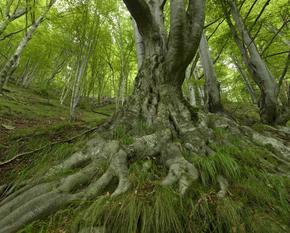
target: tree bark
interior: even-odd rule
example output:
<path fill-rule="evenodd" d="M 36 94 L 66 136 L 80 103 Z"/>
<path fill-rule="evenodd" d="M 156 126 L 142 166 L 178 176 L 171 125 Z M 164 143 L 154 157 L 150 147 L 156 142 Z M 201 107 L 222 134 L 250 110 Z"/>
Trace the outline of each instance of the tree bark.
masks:
<path fill-rule="evenodd" d="M 208 111 L 213 113 L 222 111 L 223 108 L 221 103 L 220 88 L 217 79 L 214 67 L 213 62 L 211 58 L 208 43 L 205 34 L 203 34 L 201 40 L 199 47 L 199 51 L 201 63 L 204 71 L 205 77 L 205 100 Z"/>
<path fill-rule="evenodd" d="M 163 9 L 164 5 L 164 1 L 124 0 L 125 3 L 136 23 L 139 34 L 142 38 L 139 37 L 139 42 L 142 39 L 144 46 L 144 54 L 141 65 L 139 62 L 139 71 L 135 81 L 133 95 L 128 102 L 128 109 L 136 115 L 141 117 L 146 120 L 149 125 L 158 124 L 162 122 L 168 121 L 172 112 L 178 112 L 179 117 L 183 114 L 187 120 L 191 119 L 191 112 L 188 108 L 189 104 L 185 103 L 182 93 L 181 88 L 185 78 L 185 70 L 193 58 L 198 48 L 204 24 L 204 9 L 205 3 L 203 0 L 193 1 L 189 1 L 187 9 L 183 0 L 173 1 L 170 2 L 170 16 L 171 20 L 170 27 L 170 31 L 168 37 L 165 29 Z"/>
<path fill-rule="evenodd" d="M 126 104 L 115 116 L 110 124 L 109 133 L 113 133 L 120 122 L 124 126 L 129 126 L 133 127 L 142 120 L 153 126 L 154 132 L 147 134 L 143 132 L 135 133 L 134 142 L 127 146 L 116 140 L 108 140 L 100 135 L 89 141 L 86 146 L 85 150 L 75 153 L 62 163 L 54 167 L 47 172 L 44 178 L 57 177 L 55 174 L 76 168 L 76 172 L 55 181 L 37 184 L 29 184 L 20 191 L 7 197 L 0 204 L 0 233 L 13 233 L 40 217 L 56 211 L 74 201 L 80 200 L 80 204 L 96 198 L 107 188 L 114 178 L 118 178 L 118 184 L 111 196 L 116 196 L 124 193 L 129 190 L 131 183 L 129 177 L 128 161 L 143 160 L 146 156 L 153 159 L 155 155 L 163 166 L 169 170 L 166 176 L 162 181 L 160 185 L 167 186 L 178 183 L 181 196 L 198 177 L 198 171 L 193 164 L 186 160 L 183 155 L 185 148 L 196 149 L 190 143 L 198 141 L 198 149 L 201 154 L 205 153 L 206 144 L 203 140 L 207 140 L 211 130 L 204 130 L 206 123 L 197 123 L 197 115 L 192 107 L 183 97 L 181 87 L 185 77 L 185 71 L 198 49 L 204 24 L 205 0 L 190 0 L 187 9 L 183 0 L 171 0 L 171 26 L 169 36 L 164 32 L 163 11 L 164 1 L 124 0 L 124 1 L 135 20 L 144 42 L 144 58 L 136 78 L 133 95 Z M 173 140 L 174 135 L 179 135 L 183 142 L 179 143 Z M 100 168 L 105 161 L 110 164 L 104 170 Z M 199 136 L 203 133 L 203 137 Z"/>
<path fill-rule="evenodd" d="M 230 1 L 229 4 L 231 12 L 237 28 L 238 32 L 236 30 L 234 26 L 231 21 L 230 17 L 227 12 L 228 10 L 227 5 L 224 5 L 224 12 L 229 26 L 233 34 L 235 40 L 241 52 L 243 60 L 248 69 L 252 76 L 255 82 L 258 86 L 261 92 L 259 104 L 261 120 L 266 123 L 270 124 L 274 124 L 278 116 L 278 102 L 277 98 L 278 87 L 276 82 L 273 76 L 265 63 L 260 55 L 255 43 L 251 38 L 249 33 L 245 26 L 241 17 L 238 9 L 234 1 Z M 238 34 L 240 34 L 242 41 L 240 38 Z"/>
<path fill-rule="evenodd" d="M 141 34 L 140 34 L 136 23 L 133 18 L 132 22 L 134 31 L 135 38 L 135 42 L 136 52 L 137 58 L 138 70 L 141 68 L 143 61 L 145 52 L 144 49 L 144 43 Z"/>
<path fill-rule="evenodd" d="M 189 87 L 189 99 L 191 106 L 196 107 L 197 107 L 197 103 L 196 98 L 195 87 L 194 89 L 193 85 L 190 84 Z"/>
<path fill-rule="evenodd" d="M 258 104 L 257 98 L 254 90 L 252 86 L 247 77 L 247 76 L 238 62 L 234 57 L 233 59 L 232 59 L 240 74 L 243 81 L 250 96 L 253 104 Z"/>

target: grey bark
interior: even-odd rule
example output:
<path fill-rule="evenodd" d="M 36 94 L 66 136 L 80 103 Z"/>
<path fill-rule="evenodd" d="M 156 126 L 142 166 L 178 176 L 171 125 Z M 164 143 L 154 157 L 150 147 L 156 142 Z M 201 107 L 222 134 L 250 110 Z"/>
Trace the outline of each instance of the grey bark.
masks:
<path fill-rule="evenodd" d="M 203 33 L 200 43 L 199 47 L 199 51 L 201 63 L 204 71 L 205 77 L 205 101 L 209 112 L 217 112 L 222 111 L 222 106 L 221 102 L 220 89 L 219 84 L 217 80 L 216 74 L 213 63 L 211 57 L 207 40 L 205 34 Z"/>
<path fill-rule="evenodd" d="M 168 167 L 168 173 L 160 184 L 165 186 L 177 183 L 181 196 L 185 193 L 187 189 L 198 177 L 198 172 L 194 165 L 184 158 L 182 145 L 172 140 L 173 127 L 182 138 L 185 143 L 194 138 L 199 138 L 206 125 L 203 120 L 195 127 L 192 121 L 197 119 L 197 115 L 182 96 L 181 87 L 185 77 L 185 70 L 197 51 L 204 23 L 204 10 L 205 4 L 204 0 L 190 0 L 187 11 L 183 0 L 171 0 L 171 26 L 169 38 L 164 33 L 164 24 L 159 14 L 165 1 L 124 0 L 138 26 L 139 31 L 143 38 L 145 47 L 145 54 L 142 67 L 138 73 L 134 93 L 128 104 L 129 108 L 124 108 L 114 116 L 114 122 L 110 126 L 115 128 L 120 120 L 119 115 L 124 116 L 127 124 L 133 126 L 143 118 L 149 122 L 159 123 L 155 133 L 135 138 L 132 144 L 126 146 L 115 140 L 109 141 L 97 137 L 87 144 L 85 150 L 71 160 L 56 167 L 52 174 L 47 173 L 42 179 L 55 177 L 57 171 L 63 173 L 67 171 L 64 167 L 76 166 L 76 171 L 58 181 L 30 186 L 18 196 L 0 204 L 0 233 L 10 233 L 15 232 L 40 217 L 55 212 L 75 200 L 87 201 L 95 199 L 116 177 L 119 183 L 111 196 L 117 196 L 127 191 L 131 185 L 129 177 L 128 160 L 138 160 L 158 155 L 164 166 Z M 77 166 L 83 160 L 87 160 L 83 154 L 88 154 L 91 162 L 87 165 L 82 167 Z M 105 162 L 110 162 L 104 172 L 101 167 Z M 199 147 L 204 148 L 203 141 Z M 28 202 L 22 201 L 28 197 Z M 124 112 L 129 115 L 120 115 Z M 204 132 L 202 139 L 206 137 Z M 182 20 L 184 25 L 179 24 Z M 128 116 L 132 116 L 129 121 Z"/>
<path fill-rule="evenodd" d="M 25 88 L 28 88 L 32 81 L 34 77 L 36 71 L 38 67 L 38 66 L 37 62 L 36 64 L 34 64 L 32 68 L 30 69 L 32 70 L 28 70 L 28 71 L 23 78 L 22 82 L 22 86 Z"/>
<path fill-rule="evenodd" d="M 136 53 L 137 57 L 138 71 L 141 67 L 143 62 L 145 52 L 144 48 L 144 44 L 143 39 L 139 31 L 136 23 L 133 18 L 132 22 L 134 31 L 135 39 Z"/>
<path fill-rule="evenodd" d="M 234 58 L 232 59 L 240 74 L 243 81 L 250 96 L 253 103 L 254 104 L 258 104 L 257 98 L 254 90 L 249 80 L 248 79 L 248 78 L 243 69 L 237 60 L 237 59 Z"/>
<path fill-rule="evenodd" d="M 233 34 L 235 40 L 240 50 L 244 62 L 252 76 L 255 82 L 259 87 L 261 94 L 259 104 L 261 120 L 266 123 L 274 124 L 278 116 L 278 99 L 277 101 L 278 88 L 277 84 L 273 76 L 259 53 L 254 41 L 252 40 L 248 31 L 245 26 L 238 9 L 234 1 L 230 1 L 229 4 L 231 12 L 237 28 L 238 32 L 236 30 L 234 26 L 231 21 L 230 17 L 227 13 L 227 8 L 225 4 L 224 12 L 229 26 Z M 240 39 L 239 35 L 241 36 L 242 40 Z"/>
<path fill-rule="evenodd" d="M 197 107 L 197 103 L 196 98 L 195 87 L 194 89 L 193 85 L 190 84 L 189 87 L 189 97 L 190 103 L 193 107 Z"/>
<path fill-rule="evenodd" d="M 86 54 L 85 56 L 81 56 L 80 62 L 79 60 L 78 63 L 80 65 L 78 65 L 76 74 L 74 82 L 72 91 L 72 95 L 70 105 L 70 118 L 71 120 L 75 120 L 76 116 L 75 115 L 76 108 L 79 102 L 80 97 L 81 93 L 81 82 L 84 75 L 86 74 L 88 62 L 90 57 L 90 54 Z"/>

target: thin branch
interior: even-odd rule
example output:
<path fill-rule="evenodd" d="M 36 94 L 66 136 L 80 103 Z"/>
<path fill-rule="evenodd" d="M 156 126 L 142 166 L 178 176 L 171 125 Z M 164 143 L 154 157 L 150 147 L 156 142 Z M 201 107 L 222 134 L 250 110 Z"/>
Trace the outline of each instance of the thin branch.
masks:
<path fill-rule="evenodd" d="M 255 40 L 260 32 L 262 28 L 263 24 L 261 23 L 257 31 L 253 37 L 252 36 L 251 41 L 247 46 L 247 50 L 252 44 L 253 42 L 254 44 Z"/>
<path fill-rule="evenodd" d="M 204 26 L 204 30 L 205 29 L 216 23 L 221 19 L 224 17 L 219 17 L 219 18 L 215 20 Z"/>
<path fill-rule="evenodd" d="M 219 51 L 216 57 L 213 62 L 213 64 L 216 64 L 219 59 L 220 58 L 223 51 L 226 47 L 228 43 L 229 39 L 229 37 L 228 37 Z"/>
<path fill-rule="evenodd" d="M 223 19 L 217 26 L 208 38 L 207 40 L 209 41 L 211 38 L 219 28 L 221 25 L 225 20 L 225 18 L 223 18 Z"/>
<path fill-rule="evenodd" d="M 285 51 L 283 51 L 276 53 L 271 54 L 265 57 L 267 58 L 280 55 L 284 54 L 289 53 L 289 50 Z"/>
<path fill-rule="evenodd" d="M 282 73 L 279 79 L 278 86 L 280 92 L 281 87 L 285 77 L 286 77 L 287 72 L 290 64 L 290 51 L 289 51 L 286 62 L 285 68 L 284 68 Z"/>
<path fill-rule="evenodd" d="M 4 35 L 1 39 L 0 37 L 0 41 L 2 41 L 14 35 L 24 31 L 27 29 L 25 28 L 19 30 L 18 31 L 12 32 L 6 35 Z M 31 25 L 28 26 L 31 27 Z"/>
<path fill-rule="evenodd" d="M 252 11 L 258 1 L 259 0 L 255 0 L 251 6 L 247 14 L 244 19 L 245 22 L 247 18 L 248 18 Z"/>
<path fill-rule="evenodd" d="M 290 21 L 290 20 L 286 20 L 282 25 L 276 32 L 272 38 L 265 47 L 261 54 L 262 55 L 264 54 L 274 41 L 278 35 L 283 29 Z"/>
<path fill-rule="evenodd" d="M 258 16 L 256 18 L 254 22 L 250 28 L 249 31 L 249 34 L 255 26 L 258 21 L 263 14 L 267 7 L 270 3 L 271 0 L 267 0 L 260 12 Z"/>

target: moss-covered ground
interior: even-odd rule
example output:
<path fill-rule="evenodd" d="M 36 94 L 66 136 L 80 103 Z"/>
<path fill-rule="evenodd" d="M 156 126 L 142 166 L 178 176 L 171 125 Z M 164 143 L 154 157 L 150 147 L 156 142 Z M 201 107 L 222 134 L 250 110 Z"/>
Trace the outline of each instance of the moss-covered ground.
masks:
<path fill-rule="evenodd" d="M 97 109 L 97 111 L 104 114 L 99 114 L 91 111 L 90 105 L 81 105 L 77 112 L 77 121 L 69 121 L 69 103 L 62 105 L 57 97 L 60 96 L 53 91 L 41 91 L 34 89 L 26 89 L 15 86 L 9 86 L 7 91 L 0 98 L 0 161 L 2 162 L 19 154 L 33 151 L 46 146 L 48 146 L 36 153 L 32 153 L 26 156 L 22 156 L 18 159 L 7 165 L 0 167 L 0 184 L 10 181 L 16 178 L 18 179 L 28 172 L 32 174 L 36 170 L 41 170 L 41 161 L 48 159 L 43 166 L 47 167 L 57 159 L 63 159 L 74 151 L 78 149 L 78 143 L 84 140 L 85 136 L 66 143 L 60 143 L 81 134 L 83 132 L 104 122 L 110 117 L 106 115 L 112 115 L 115 109 L 115 105 L 108 105 Z M 51 144 L 55 145 L 49 146 Z"/>

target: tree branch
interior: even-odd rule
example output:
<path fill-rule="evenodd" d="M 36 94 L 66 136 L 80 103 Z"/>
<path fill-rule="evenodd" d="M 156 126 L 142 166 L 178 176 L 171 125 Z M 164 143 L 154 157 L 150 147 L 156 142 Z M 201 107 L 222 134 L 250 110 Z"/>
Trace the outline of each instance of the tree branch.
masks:
<path fill-rule="evenodd" d="M 186 21 L 186 14 L 184 2 L 183 0 L 171 0 L 170 5 L 170 23 L 169 44 L 169 53 L 171 57 L 184 57 L 184 53 L 186 48 L 185 44 L 186 40 L 185 41 Z"/>
<path fill-rule="evenodd" d="M 255 26 L 258 21 L 263 14 L 267 7 L 270 3 L 271 0 L 267 0 L 260 12 L 258 16 L 256 18 L 254 22 L 250 28 L 249 31 L 249 34 Z"/>
<path fill-rule="evenodd" d="M 148 4 L 143 0 L 123 0 L 127 8 L 134 19 L 138 27 L 138 29 L 141 35 L 144 35 L 153 25 L 151 13 Z"/>
<path fill-rule="evenodd" d="M 161 6 L 160 6 L 162 10 L 163 10 L 167 1 L 168 0 L 160 0 L 161 2 Z"/>
<path fill-rule="evenodd" d="M 192 52 L 195 54 L 198 48 L 200 40 L 203 30 L 204 26 L 205 14 L 205 0 L 189 0 L 189 3 L 187 11 L 187 16 L 189 25 L 190 33 L 190 39 L 192 44 L 194 44 L 194 48 L 193 46 L 191 53 Z"/>
<path fill-rule="evenodd" d="M 179 85 L 184 79 L 184 71 L 195 55 L 197 51 L 202 33 L 204 25 L 205 11 L 205 0 L 189 0 L 187 11 L 185 5 L 184 0 L 171 0 L 170 6 L 171 8 L 171 25 L 168 44 L 169 49 L 167 58 L 170 66 L 172 76 L 176 80 Z"/>
<path fill-rule="evenodd" d="M 263 55 L 271 45 L 274 41 L 278 35 L 283 29 L 286 25 L 287 26 L 290 21 L 290 20 L 286 20 L 282 25 L 276 32 L 272 38 L 267 44 L 261 54 Z"/>
<path fill-rule="evenodd" d="M 279 81 L 278 85 L 279 91 L 278 91 L 279 93 L 283 82 L 288 70 L 290 63 L 290 53 L 289 51 L 287 58 L 285 68 L 284 68 L 282 73 L 279 79 Z"/>

